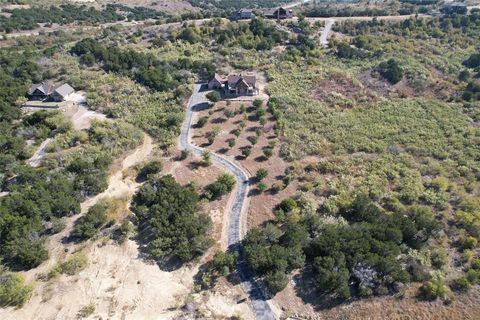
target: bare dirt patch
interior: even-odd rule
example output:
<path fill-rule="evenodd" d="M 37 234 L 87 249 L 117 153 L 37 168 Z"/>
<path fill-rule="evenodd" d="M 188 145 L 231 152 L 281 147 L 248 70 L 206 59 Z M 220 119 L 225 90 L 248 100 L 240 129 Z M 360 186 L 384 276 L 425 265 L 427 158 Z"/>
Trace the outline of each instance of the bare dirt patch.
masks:
<path fill-rule="evenodd" d="M 365 87 L 358 81 L 350 79 L 345 74 L 329 74 L 327 77 L 319 79 L 316 82 L 312 93 L 314 98 L 325 103 L 331 107 L 338 107 L 344 109 L 351 108 L 357 105 L 364 105 L 370 103 L 376 102 L 378 98 L 372 91 Z"/>

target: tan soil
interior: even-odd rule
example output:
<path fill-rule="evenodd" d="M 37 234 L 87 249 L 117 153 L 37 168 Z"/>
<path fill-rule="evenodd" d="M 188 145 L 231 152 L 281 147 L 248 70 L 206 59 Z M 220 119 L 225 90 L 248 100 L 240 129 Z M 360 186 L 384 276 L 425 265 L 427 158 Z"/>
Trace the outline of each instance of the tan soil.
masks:
<path fill-rule="evenodd" d="M 280 305 L 284 311 L 284 316 L 290 316 L 294 319 L 342 320 L 346 319 L 351 320 L 362 320 L 367 319 L 372 320 L 399 319 L 444 320 L 477 320 L 480 313 L 480 306 L 477 302 L 480 297 L 480 289 L 477 287 L 472 289 L 468 294 L 464 294 L 457 296 L 457 300 L 451 304 L 447 305 L 440 301 L 428 302 L 419 301 L 412 297 L 410 298 L 399 299 L 391 297 L 367 299 L 340 305 L 330 309 L 316 309 L 310 304 L 306 303 L 299 298 L 296 294 L 291 282 L 287 288 L 276 296 L 274 300 Z"/>
<path fill-rule="evenodd" d="M 82 250 L 87 256 L 90 264 L 76 276 L 61 276 L 46 282 L 37 281 L 32 298 L 23 308 L 17 310 L 12 308 L 0 309 L 0 319 L 32 319 L 32 314 L 37 319 L 77 319 L 77 313 L 83 307 L 91 303 L 95 305 L 94 318 L 123 319 L 171 319 L 183 313 L 179 308 L 189 301 L 194 301 L 197 306 L 195 312 L 219 318 L 223 318 L 235 315 L 243 315 L 244 319 L 253 318 L 246 302 L 236 303 L 238 297 L 243 297 L 239 286 L 217 284 L 217 292 L 204 292 L 192 295 L 194 275 L 198 272 L 199 264 L 184 267 L 172 272 L 162 271 L 155 263 L 143 259 L 135 240 L 128 240 L 121 246 L 108 239 L 80 244 L 63 243 L 63 239 L 69 235 L 75 221 L 100 199 L 105 197 L 116 199 L 125 205 L 124 210 L 128 213 L 128 204 L 133 194 L 139 185 L 134 179 L 134 174 L 130 174 L 131 170 L 154 155 L 154 146 L 151 138 L 146 135 L 142 145 L 114 163 L 107 190 L 81 204 L 81 214 L 67 219 L 65 230 L 49 238 L 47 245 L 50 258 L 40 266 L 24 273 L 28 282 L 35 282 L 38 276 L 47 273 L 58 261 L 64 261 L 73 251 Z M 189 163 L 199 161 L 191 156 L 182 162 L 176 162 L 172 159 L 165 159 L 165 172 L 174 175 L 179 182 L 184 184 L 193 180 L 201 187 L 212 182 L 221 171 L 214 166 L 192 170 L 187 167 Z M 210 213 L 214 224 L 212 236 L 217 242 L 214 248 L 221 248 L 226 240 L 222 236 L 224 222 L 229 220 L 223 215 L 228 197 L 205 205 L 204 211 Z M 213 254 L 213 249 L 200 260 L 205 261 Z"/>

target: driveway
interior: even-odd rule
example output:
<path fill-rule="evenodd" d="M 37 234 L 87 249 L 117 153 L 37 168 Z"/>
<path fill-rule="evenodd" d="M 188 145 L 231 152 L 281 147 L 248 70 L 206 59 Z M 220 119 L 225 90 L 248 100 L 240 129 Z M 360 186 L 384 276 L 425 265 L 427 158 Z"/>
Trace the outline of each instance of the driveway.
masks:
<path fill-rule="evenodd" d="M 231 250 L 239 250 L 241 245 L 242 233 L 241 227 L 242 213 L 246 211 L 245 203 L 249 188 L 248 184 L 249 177 L 246 171 L 239 165 L 230 160 L 215 153 L 211 152 L 213 161 L 236 177 L 237 185 L 230 215 L 228 230 L 228 245 Z M 265 320 L 270 320 L 277 319 L 264 294 L 261 286 L 255 279 L 254 273 L 249 267 L 244 260 L 240 258 L 238 264 L 237 270 L 242 282 L 242 287 L 249 297 L 256 319 Z M 206 84 L 196 84 L 192 95 L 189 101 L 184 123 L 180 135 L 180 147 L 200 156 L 205 149 L 191 144 L 192 126 L 192 122 L 195 113 L 204 108 L 208 107 L 208 100 L 205 95 Z"/>

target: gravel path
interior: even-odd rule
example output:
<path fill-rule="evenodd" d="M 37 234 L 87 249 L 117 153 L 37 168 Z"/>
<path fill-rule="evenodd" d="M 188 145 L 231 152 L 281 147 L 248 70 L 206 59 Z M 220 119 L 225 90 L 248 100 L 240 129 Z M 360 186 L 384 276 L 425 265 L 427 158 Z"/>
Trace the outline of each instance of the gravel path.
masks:
<path fill-rule="evenodd" d="M 228 229 L 228 245 L 231 250 L 239 250 L 241 244 L 242 232 L 241 227 L 242 215 L 249 187 L 248 185 L 249 177 L 246 171 L 232 161 L 217 154 L 212 152 L 212 160 L 216 163 L 230 172 L 236 177 L 237 183 L 236 192 L 230 215 L 230 219 Z M 249 296 L 256 319 L 267 320 L 277 319 L 268 302 L 259 283 L 255 279 L 254 273 L 248 266 L 244 260 L 240 259 L 238 265 L 238 272 L 242 281 L 243 288 Z M 197 111 L 208 106 L 208 101 L 203 90 L 207 85 L 196 84 L 192 95 L 189 101 L 184 124 L 183 124 L 180 136 L 180 144 L 181 148 L 199 155 L 203 152 L 203 148 L 191 144 L 192 126 L 193 115 Z"/>

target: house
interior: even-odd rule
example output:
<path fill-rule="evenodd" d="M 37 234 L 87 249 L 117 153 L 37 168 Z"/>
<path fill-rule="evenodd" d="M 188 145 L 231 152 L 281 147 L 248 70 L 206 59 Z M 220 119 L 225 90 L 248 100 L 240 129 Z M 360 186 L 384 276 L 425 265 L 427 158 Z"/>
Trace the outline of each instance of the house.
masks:
<path fill-rule="evenodd" d="M 459 2 L 451 2 L 444 4 L 440 9 L 441 12 L 445 14 L 451 14 L 455 13 L 460 14 L 466 14 L 468 10 L 466 4 Z"/>
<path fill-rule="evenodd" d="M 277 20 L 291 18 L 294 16 L 293 10 L 284 8 L 283 7 L 279 7 L 279 8 L 270 9 L 264 12 L 264 14 L 265 18 L 272 19 L 279 19 Z"/>
<path fill-rule="evenodd" d="M 70 94 L 74 92 L 74 89 L 68 84 L 63 84 L 56 88 L 48 81 L 43 82 L 38 84 L 33 85 L 28 92 L 28 96 L 30 100 L 38 100 L 42 101 L 46 100 L 58 102 L 64 101 L 68 96 Z"/>
<path fill-rule="evenodd" d="M 225 94 L 231 96 L 231 95 L 235 96 L 240 95 L 257 95 L 259 92 L 255 75 L 245 75 L 239 74 L 241 75 L 229 75 L 226 82 L 224 86 Z"/>
<path fill-rule="evenodd" d="M 254 17 L 253 10 L 251 9 L 247 9 L 243 8 L 233 13 L 233 15 L 229 18 L 232 20 L 239 20 L 250 19 Z"/>
<path fill-rule="evenodd" d="M 251 74 L 244 75 L 240 74 L 239 75 L 233 74 L 229 75 L 226 79 L 221 77 L 217 74 L 215 74 L 208 83 L 209 90 L 219 90 L 223 91 L 225 95 L 230 96 L 235 96 L 250 95 L 248 96 L 258 95 L 259 91 L 258 84 L 256 80 L 256 76 Z"/>
<path fill-rule="evenodd" d="M 216 73 L 215 74 L 208 83 L 208 89 L 211 90 L 217 90 L 223 88 L 224 84 L 226 81 L 226 80 Z"/>
<path fill-rule="evenodd" d="M 64 101 L 68 96 L 69 95 L 74 92 L 74 89 L 68 84 L 63 84 L 57 88 L 51 93 L 50 98 L 52 100 L 58 102 Z"/>
<path fill-rule="evenodd" d="M 54 87 L 53 86 L 50 82 L 46 81 L 44 81 L 44 82 L 32 85 L 32 86 L 28 92 L 29 99 L 32 100 L 44 100 L 48 98 L 53 91 Z"/>

